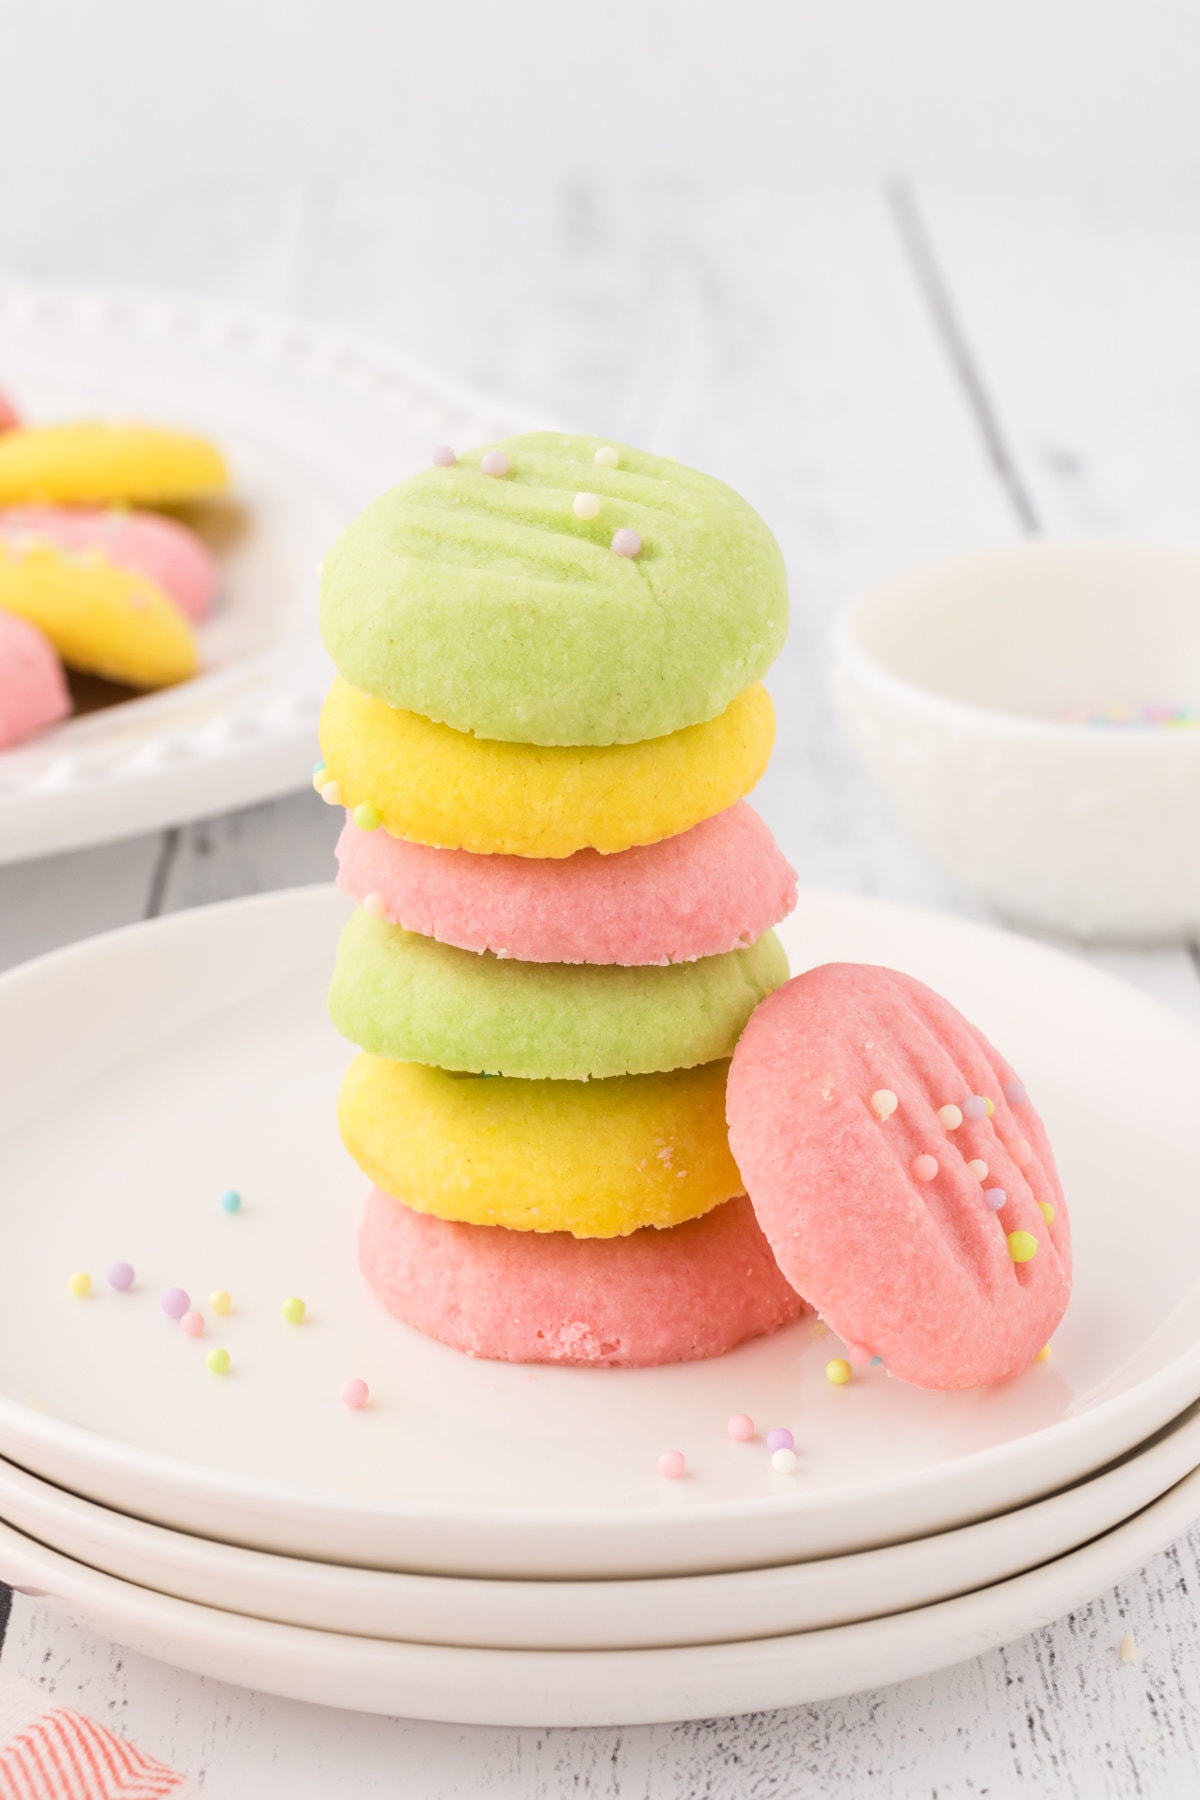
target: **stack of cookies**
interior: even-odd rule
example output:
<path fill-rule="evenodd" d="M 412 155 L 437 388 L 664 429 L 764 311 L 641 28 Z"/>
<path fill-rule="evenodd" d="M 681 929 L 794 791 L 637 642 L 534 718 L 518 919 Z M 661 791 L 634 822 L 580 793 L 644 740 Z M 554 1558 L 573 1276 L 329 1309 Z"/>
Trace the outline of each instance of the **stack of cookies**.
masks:
<path fill-rule="evenodd" d="M 359 1239 L 362 1273 L 386 1307 L 409 1324 L 470 1354 L 507 1360 L 646 1365 L 716 1355 L 796 1317 L 803 1305 L 779 1272 L 745 1195 L 724 1126 L 727 1062 L 754 1007 L 788 977 L 785 955 L 771 928 L 794 904 L 795 879 L 764 824 L 744 802 L 771 754 L 775 715 L 760 680 L 785 641 L 788 599 L 780 551 L 760 517 L 726 486 L 672 461 L 594 439 L 538 432 L 461 456 L 439 449 L 431 467 L 375 501 L 331 549 L 322 576 L 322 633 L 339 672 L 322 713 L 319 791 L 350 814 L 339 846 L 340 884 L 359 904 L 342 937 L 329 1003 L 335 1026 L 358 1047 L 338 1108 L 344 1144 L 374 1184 Z"/>

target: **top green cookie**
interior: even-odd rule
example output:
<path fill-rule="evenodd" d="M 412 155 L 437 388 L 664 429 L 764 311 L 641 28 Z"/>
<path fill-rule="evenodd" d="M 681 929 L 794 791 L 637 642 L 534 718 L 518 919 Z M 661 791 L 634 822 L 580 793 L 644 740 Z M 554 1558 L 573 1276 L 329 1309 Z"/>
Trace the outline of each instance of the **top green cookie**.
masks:
<path fill-rule="evenodd" d="M 546 745 L 609 745 L 659 737 L 719 715 L 738 692 L 762 677 L 783 645 L 787 626 L 787 584 L 780 550 L 762 519 L 730 487 L 674 461 L 596 439 L 541 431 L 512 438 L 416 474 L 376 500 L 342 533 L 324 562 L 320 617 L 325 644 L 343 677 L 389 704 L 486 738 Z M 621 555 L 611 547 L 617 532 L 637 533 L 640 552 Z M 503 475 L 484 474 L 480 465 L 489 451 L 508 461 Z M 595 517 L 576 512 L 577 495 L 597 497 Z M 594 459 L 603 448 L 619 457 L 616 468 Z"/>

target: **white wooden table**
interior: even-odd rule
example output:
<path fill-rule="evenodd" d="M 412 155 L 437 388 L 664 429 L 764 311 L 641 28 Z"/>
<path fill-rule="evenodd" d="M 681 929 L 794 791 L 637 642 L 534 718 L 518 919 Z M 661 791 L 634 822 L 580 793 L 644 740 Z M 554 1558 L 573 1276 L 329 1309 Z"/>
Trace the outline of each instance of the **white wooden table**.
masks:
<path fill-rule="evenodd" d="M 502 206 L 491 188 L 410 191 L 337 183 L 290 187 L 246 179 L 196 184 L 56 225 L 52 236 L 0 218 L 0 273 L 192 290 L 286 308 L 370 331 L 556 419 L 667 450 L 725 477 L 756 503 L 776 528 L 789 562 L 797 620 L 773 684 L 781 720 L 776 757 L 758 799 L 804 880 L 984 915 L 898 838 L 837 739 L 821 677 L 831 609 L 861 579 L 920 555 L 1034 531 L 1194 535 L 1200 509 L 1200 240 L 1188 191 L 1031 191 L 1019 197 L 900 188 L 834 193 L 673 185 L 529 184 Z M 1162 1800 L 1200 1792 L 1200 1529 L 1079 1615 L 969 1665 L 893 1688 L 781 1714 L 630 1731 L 458 1730 L 305 1708 L 182 1675 L 111 1647 L 17 1598 L 3 1646 L 3 1662 L 124 1729 L 225 1800 L 560 1796 L 783 1800 L 790 1796 L 1149 1796 Z M 0 871 L 0 965 L 159 912 L 329 876 L 335 822 L 307 791 L 273 805 L 106 848 Z M 1092 954 L 1200 1023 L 1200 959 L 1192 949 Z M 1123 1665 L 1117 1644 L 1129 1631 L 1139 1660 Z"/>

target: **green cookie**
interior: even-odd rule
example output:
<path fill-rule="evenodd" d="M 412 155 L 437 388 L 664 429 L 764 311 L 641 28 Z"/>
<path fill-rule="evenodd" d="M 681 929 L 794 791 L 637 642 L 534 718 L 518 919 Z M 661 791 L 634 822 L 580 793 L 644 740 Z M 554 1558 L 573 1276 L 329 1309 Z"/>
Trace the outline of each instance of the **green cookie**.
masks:
<path fill-rule="evenodd" d="M 656 738 L 714 717 L 770 667 L 785 641 L 789 605 L 780 549 L 759 515 L 729 487 L 676 462 L 618 445 L 615 469 L 593 460 L 605 440 L 540 432 L 502 442 L 509 473 L 496 477 L 480 472 L 484 450 L 471 451 L 451 467 L 431 466 L 380 497 L 345 530 L 325 560 L 321 590 L 321 626 L 326 646 L 343 677 L 391 705 L 486 738 L 546 745 L 607 745 Z M 635 530 L 642 542 L 637 556 L 618 555 L 610 546 L 620 530 Z M 599 497 L 595 518 L 576 515 L 577 495 Z"/>
<path fill-rule="evenodd" d="M 329 1000 L 330 1014 L 339 1032 L 377 1056 L 457 1070 L 538 1079 L 581 1079 L 669 1071 L 730 1056 L 755 1006 L 788 978 L 786 954 L 772 931 L 749 947 L 683 964 L 644 966 L 531 964 L 462 950 L 375 919 L 359 910 L 343 930 Z"/>

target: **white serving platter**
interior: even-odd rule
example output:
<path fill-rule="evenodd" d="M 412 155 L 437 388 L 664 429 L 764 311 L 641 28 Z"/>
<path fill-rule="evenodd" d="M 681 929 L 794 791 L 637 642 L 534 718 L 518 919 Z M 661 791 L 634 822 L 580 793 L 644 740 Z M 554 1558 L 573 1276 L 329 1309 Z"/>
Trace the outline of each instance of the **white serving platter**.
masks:
<path fill-rule="evenodd" d="M 0 1520 L 78 1563 L 163 1594 L 233 1613 L 311 1629 L 396 1641 L 499 1650 L 620 1650 L 731 1642 L 830 1628 L 939 1602 L 1013 1577 L 1072 1550 L 1124 1522 L 1200 1466 L 1200 1406 L 1193 1407 L 1155 1439 L 1103 1473 L 1039 1502 L 948 1532 L 857 1554 L 740 1572 L 636 1581 L 490 1581 L 367 1570 L 247 1550 L 170 1530 L 103 1508 L 0 1461 Z"/>
<path fill-rule="evenodd" d="M 132 415 L 200 431 L 218 441 L 230 459 L 243 528 L 221 560 L 221 593 L 213 619 L 199 632 L 205 672 L 183 686 L 80 716 L 27 745 L 0 753 L 0 863 L 67 850 L 249 804 L 305 785 L 315 758 L 316 720 L 331 673 L 317 634 L 316 601 L 319 563 L 339 531 L 374 495 L 426 463 L 436 443 L 473 444 L 525 428 L 532 422 L 517 409 L 464 390 L 388 347 L 309 322 L 196 299 L 0 283 L 0 383 L 33 419 Z"/>
<path fill-rule="evenodd" d="M 174 1599 L 93 1571 L 0 1524 L 0 1579 L 120 1644 L 204 1676 L 312 1703 L 392 1716 L 491 1726 L 616 1726 L 720 1716 L 813 1702 L 918 1676 L 992 1649 L 1087 1603 L 1171 1542 L 1200 1516 L 1200 1470 L 1114 1531 L 1028 1573 L 935 1605 L 824 1631 L 680 1648 L 594 1651 L 496 1651 L 389 1642 L 271 1623 Z"/>
<path fill-rule="evenodd" d="M 795 968 L 837 957 L 878 961 L 909 970 L 943 990 L 1004 1047 L 1044 1111 L 1073 1208 L 1077 1288 L 1051 1357 L 1003 1387 L 955 1395 L 920 1392 L 870 1370 L 839 1390 L 822 1373 L 837 1343 L 809 1322 L 715 1362 L 644 1371 L 542 1369 L 474 1362 L 391 1321 L 366 1295 L 355 1268 L 354 1233 L 365 1185 L 337 1143 L 333 1096 L 350 1052 L 325 1021 L 323 995 L 346 902 L 322 887 L 237 902 L 114 933 L 9 972 L 0 986 L 0 1455 L 104 1505 L 202 1536 L 307 1558 L 422 1573 L 538 1579 L 685 1575 L 834 1556 L 952 1528 L 1049 1494 L 1130 1450 L 1200 1397 L 1200 1035 L 1142 994 L 1071 959 L 1007 934 L 866 900 L 809 890 L 784 932 Z M 201 1298 L 219 1286 L 233 1292 L 236 1311 L 205 1339 L 189 1340 L 161 1312 L 158 1295 L 175 1283 Z M 735 1410 L 794 1429 L 801 1460 L 794 1476 L 773 1475 L 761 1447 L 730 1444 L 724 1423 Z M 122 1257 L 140 1271 L 132 1294 L 109 1292 L 102 1271 Z M 372 1405 L 349 1414 L 337 1397 L 350 1374 L 370 1382 Z M 656 1460 L 665 1446 L 686 1451 L 689 1477 L 660 1482 Z M 77 1302 L 65 1282 L 76 1267 L 98 1276 L 95 1295 Z M 232 1352 L 230 1376 L 210 1375 L 204 1351 L 218 1341 Z M 308 1301 L 309 1322 L 289 1327 L 278 1309 L 290 1293 Z M 216 1197 L 231 1185 L 247 1200 L 241 1215 L 225 1216 Z"/>

